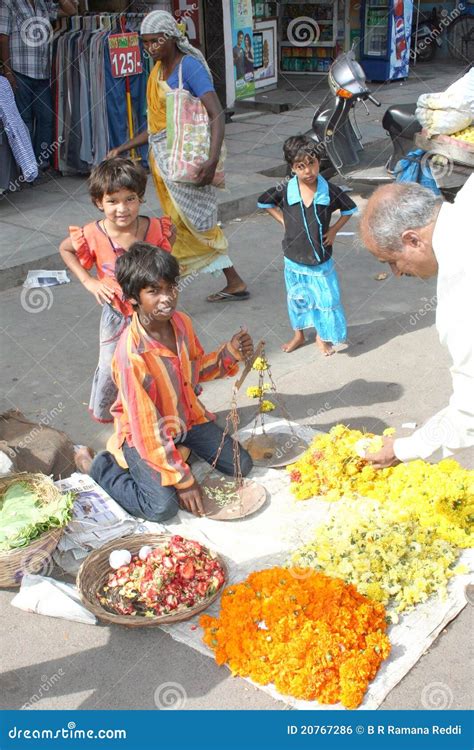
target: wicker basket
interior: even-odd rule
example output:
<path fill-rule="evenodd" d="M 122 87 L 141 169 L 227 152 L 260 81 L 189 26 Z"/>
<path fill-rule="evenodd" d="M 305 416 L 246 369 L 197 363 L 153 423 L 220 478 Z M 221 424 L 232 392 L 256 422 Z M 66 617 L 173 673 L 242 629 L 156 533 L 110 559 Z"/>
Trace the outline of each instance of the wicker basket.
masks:
<path fill-rule="evenodd" d="M 44 533 L 27 546 L 6 551 L 0 551 L 0 588 L 19 587 L 23 577 L 26 573 L 48 575 L 53 568 L 52 555 L 57 546 L 64 528 L 55 528 Z M 12 483 L 22 480 L 32 479 L 38 482 L 45 482 L 49 492 L 54 491 L 59 492 L 50 479 L 42 474 L 20 473 L 0 476 L 0 496 Z"/>
<path fill-rule="evenodd" d="M 213 552 L 224 572 L 225 579 L 220 589 L 202 602 L 191 608 L 187 608 L 173 614 L 151 617 L 114 614 L 105 609 L 97 599 L 97 594 L 104 584 L 111 570 L 109 563 L 109 556 L 112 551 L 118 549 L 128 549 L 132 554 L 137 554 L 141 547 L 146 545 L 153 548 L 162 545 L 170 540 L 172 535 L 168 534 L 145 534 L 127 536 L 111 541 L 89 555 L 82 564 L 77 576 L 77 586 L 82 600 L 87 609 L 104 623 L 121 625 L 131 628 L 157 626 L 168 623 L 173 623 L 185 621 L 207 608 L 220 594 L 226 584 L 228 576 L 226 565 L 221 557 Z"/>

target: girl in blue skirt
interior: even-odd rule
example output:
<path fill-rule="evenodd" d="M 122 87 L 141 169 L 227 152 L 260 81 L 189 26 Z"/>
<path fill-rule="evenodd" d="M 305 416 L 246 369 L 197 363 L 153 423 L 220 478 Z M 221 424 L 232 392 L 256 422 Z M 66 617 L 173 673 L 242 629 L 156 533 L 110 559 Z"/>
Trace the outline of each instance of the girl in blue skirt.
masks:
<path fill-rule="evenodd" d="M 317 345 L 326 357 L 334 353 L 333 345 L 344 343 L 346 336 L 346 320 L 340 298 L 339 284 L 332 255 L 332 247 L 337 233 L 357 210 L 356 205 L 347 194 L 338 187 L 326 181 L 319 173 L 319 160 L 314 141 L 302 135 L 289 137 L 284 144 L 284 156 L 294 175 L 285 185 L 271 188 L 259 197 L 258 206 L 268 211 L 270 215 L 283 225 L 285 231 L 283 245 L 288 308 L 290 321 L 294 334 L 290 341 L 282 345 L 283 352 L 292 352 L 305 342 L 304 329 L 315 328 Z M 336 209 L 340 211 L 341 217 L 331 226 L 331 216 Z"/>

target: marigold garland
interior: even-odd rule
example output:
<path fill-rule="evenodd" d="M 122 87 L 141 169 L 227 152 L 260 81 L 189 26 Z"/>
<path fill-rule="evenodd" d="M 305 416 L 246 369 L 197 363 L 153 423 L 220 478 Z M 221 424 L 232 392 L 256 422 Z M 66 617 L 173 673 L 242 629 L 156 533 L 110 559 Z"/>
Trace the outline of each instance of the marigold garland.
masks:
<path fill-rule="evenodd" d="M 265 383 L 261 386 L 249 386 L 246 390 L 246 395 L 251 398 L 260 398 L 264 393 L 268 392 L 271 388 L 270 384 Z"/>
<path fill-rule="evenodd" d="M 360 440 L 374 437 L 338 424 L 327 434 L 316 438 L 302 457 L 290 469 L 291 489 L 297 499 L 303 500 L 315 496 L 323 496 L 329 501 L 362 497 L 374 499 L 389 506 L 399 520 L 408 512 L 414 511 L 422 527 L 435 529 L 438 536 L 460 547 L 472 546 L 472 525 L 474 518 L 474 472 L 464 469 L 454 460 L 446 459 L 434 465 L 418 460 L 387 469 L 377 470 L 356 454 L 356 445 Z"/>
<path fill-rule="evenodd" d="M 331 518 L 315 530 L 314 541 L 299 548 L 292 556 L 289 564 L 323 570 L 326 574 L 339 577 L 356 586 L 359 592 L 385 605 L 392 604 L 393 610 L 388 614 L 392 622 L 398 622 L 398 613 L 424 601 L 433 593 L 445 598 L 449 579 L 457 573 L 466 572 L 461 566 L 454 568 L 460 551 L 444 540 L 439 538 L 433 529 L 422 528 L 415 514 L 409 514 L 402 522 L 389 508 L 381 507 L 377 501 L 343 501 L 335 507 Z"/>
<path fill-rule="evenodd" d="M 355 708 L 361 703 L 369 683 L 390 651 L 385 610 L 383 606 L 361 595 L 354 587 L 338 579 L 307 570 L 275 568 L 251 573 L 244 582 L 230 586 L 223 593 L 219 618 L 203 615 L 199 621 L 204 630 L 204 642 L 214 651 L 217 664 L 228 664 L 233 674 L 248 677 L 259 684 L 273 683 L 280 693 L 307 700 L 316 700 L 326 704 L 341 702 L 348 708 Z"/>

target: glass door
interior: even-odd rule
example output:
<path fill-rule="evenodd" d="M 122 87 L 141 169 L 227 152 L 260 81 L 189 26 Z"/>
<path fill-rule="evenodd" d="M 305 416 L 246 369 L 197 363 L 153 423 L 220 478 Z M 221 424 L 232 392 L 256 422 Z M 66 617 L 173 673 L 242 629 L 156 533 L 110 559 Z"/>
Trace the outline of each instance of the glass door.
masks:
<path fill-rule="evenodd" d="M 368 56 L 388 58 L 388 20 L 390 7 L 385 0 L 367 0 L 365 7 L 364 51 L 364 55 Z"/>

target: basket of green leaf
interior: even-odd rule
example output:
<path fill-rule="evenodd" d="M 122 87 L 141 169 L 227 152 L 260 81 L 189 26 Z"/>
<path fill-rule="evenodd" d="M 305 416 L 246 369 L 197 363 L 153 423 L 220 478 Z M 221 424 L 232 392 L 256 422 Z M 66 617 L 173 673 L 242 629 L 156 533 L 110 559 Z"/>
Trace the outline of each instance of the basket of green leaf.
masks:
<path fill-rule="evenodd" d="M 22 473 L 0 476 L 0 588 L 19 586 L 24 573 L 43 573 L 51 569 L 51 557 L 71 516 L 74 497 L 72 493 L 61 493 L 50 478 L 42 474 Z"/>

